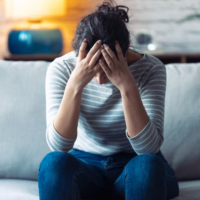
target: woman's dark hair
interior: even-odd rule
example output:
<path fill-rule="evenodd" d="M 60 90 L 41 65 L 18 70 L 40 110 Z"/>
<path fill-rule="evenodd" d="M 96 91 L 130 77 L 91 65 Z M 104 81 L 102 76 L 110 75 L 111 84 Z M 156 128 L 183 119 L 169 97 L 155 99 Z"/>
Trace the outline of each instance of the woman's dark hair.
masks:
<path fill-rule="evenodd" d="M 130 44 L 130 35 L 125 23 L 128 23 L 129 21 L 128 13 L 129 9 L 128 7 L 120 5 L 116 6 L 113 5 L 108 2 L 103 2 L 103 4 L 96 6 L 96 10 L 90 14 L 82 18 L 76 30 L 75 37 L 72 41 L 72 45 L 74 49 L 77 57 L 78 56 L 80 47 L 85 37 L 88 44 L 86 49 L 88 53 L 97 40 L 101 40 L 103 44 L 107 44 L 117 56 L 115 46 L 115 41 L 118 41 L 122 50 L 124 56 Z M 113 0 L 110 0 L 111 3 L 113 3 Z M 126 11 L 121 8 L 126 8 Z M 100 59 L 102 55 L 98 58 Z"/>

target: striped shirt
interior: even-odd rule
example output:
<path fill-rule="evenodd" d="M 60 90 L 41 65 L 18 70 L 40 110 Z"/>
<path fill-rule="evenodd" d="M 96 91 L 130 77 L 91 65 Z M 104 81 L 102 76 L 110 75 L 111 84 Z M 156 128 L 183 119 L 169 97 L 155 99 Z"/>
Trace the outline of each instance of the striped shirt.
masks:
<path fill-rule="evenodd" d="M 93 79 L 85 86 L 82 92 L 80 110 L 77 131 L 77 135 L 75 139 L 67 139 L 60 135 L 55 129 L 53 125 L 53 121 L 61 103 L 65 88 L 72 72 L 75 67 L 78 60 L 74 51 L 72 51 L 58 58 L 51 62 L 47 70 L 45 87 L 46 91 L 46 120 L 47 124 L 46 133 L 46 140 L 51 151 L 69 152 L 72 148 L 91 153 L 106 156 L 121 152 L 134 153 L 134 152 L 139 155 L 144 154 L 155 154 L 159 151 L 164 139 L 163 135 L 164 121 L 165 94 L 166 92 L 166 69 L 164 64 L 159 60 L 153 56 L 136 49 L 129 47 L 130 49 L 144 55 L 141 59 L 129 65 L 129 69 L 133 75 L 139 91 L 141 100 L 150 119 L 142 131 L 132 138 L 128 136 L 124 113 L 121 94 L 118 88 L 110 82 L 100 85 Z"/>

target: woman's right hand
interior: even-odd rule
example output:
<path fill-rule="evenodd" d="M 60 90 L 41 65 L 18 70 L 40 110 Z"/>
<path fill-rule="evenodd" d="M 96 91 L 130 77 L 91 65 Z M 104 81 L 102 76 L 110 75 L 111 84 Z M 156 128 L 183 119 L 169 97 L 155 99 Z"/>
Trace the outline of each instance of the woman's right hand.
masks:
<path fill-rule="evenodd" d="M 76 87 L 81 90 L 93 79 L 97 72 L 101 67 L 99 63 L 100 62 L 96 62 L 101 54 L 101 49 L 103 48 L 101 44 L 101 40 L 97 41 L 90 50 L 86 57 L 85 58 L 86 53 L 87 41 L 85 40 L 83 40 L 82 44 L 81 44 L 79 52 L 78 61 L 75 68 L 71 74 L 68 82 L 71 82 L 73 85 L 73 87 Z"/>

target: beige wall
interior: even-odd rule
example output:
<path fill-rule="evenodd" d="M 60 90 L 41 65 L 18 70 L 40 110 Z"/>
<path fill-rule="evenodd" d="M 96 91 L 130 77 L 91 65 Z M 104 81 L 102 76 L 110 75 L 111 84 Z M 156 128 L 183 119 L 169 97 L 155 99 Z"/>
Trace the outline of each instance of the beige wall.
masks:
<path fill-rule="evenodd" d="M 4 0 L 0 0 L 0 60 L 1 58 L 3 49 L 5 46 L 5 30 L 4 26 L 5 22 L 5 13 Z"/>
<path fill-rule="evenodd" d="M 151 0 L 117 0 L 118 4 L 124 4 L 129 7 L 131 11 L 129 15 L 132 15 L 128 24 L 128 28 L 133 34 L 139 29 L 144 29 L 149 31 L 153 31 L 155 34 L 154 41 L 158 44 L 159 48 L 163 50 L 167 55 L 167 53 L 174 54 L 172 53 L 193 54 L 199 54 L 200 50 L 200 18 L 188 20 L 182 23 L 176 23 L 180 20 L 192 15 L 200 13 L 200 0 L 157 0 L 159 1 Z"/>
<path fill-rule="evenodd" d="M 169 0 L 168 1 L 164 0 L 154 1 L 156 0 L 147 0 L 143 1 L 139 0 L 115 0 L 118 4 L 127 5 L 130 9 L 129 16 L 132 16 L 129 23 L 127 24 L 130 32 L 134 35 L 134 32 L 138 29 L 145 29 L 153 31 L 156 33 L 155 42 L 167 53 L 199 53 L 200 51 L 200 19 L 196 20 L 187 21 L 178 25 L 176 21 L 195 13 L 199 13 L 200 7 L 200 0 L 183 0 L 179 1 Z M 78 19 L 88 14 L 89 12 L 94 10 L 95 6 L 100 4 L 104 0 L 71 0 L 70 5 L 68 2 L 68 17 L 67 30 L 75 30 L 77 23 Z M 0 59 L 2 54 L 2 53 L 6 46 L 6 38 L 8 30 L 17 22 L 6 20 L 5 17 L 4 0 L 0 0 Z M 68 39 L 69 39 L 68 44 L 69 46 L 71 41 L 70 41 L 73 37 L 73 31 L 70 31 Z"/>

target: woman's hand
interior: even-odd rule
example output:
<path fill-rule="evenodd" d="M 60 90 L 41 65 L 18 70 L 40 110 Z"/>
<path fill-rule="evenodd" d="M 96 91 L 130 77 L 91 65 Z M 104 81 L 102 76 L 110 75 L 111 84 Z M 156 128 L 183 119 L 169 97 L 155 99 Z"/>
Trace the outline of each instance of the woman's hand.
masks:
<path fill-rule="evenodd" d="M 87 43 L 86 39 L 84 39 L 81 45 L 79 52 L 78 61 L 75 68 L 72 73 L 69 80 L 73 87 L 77 87 L 77 88 L 82 90 L 93 78 L 101 66 L 100 65 L 97 61 L 99 57 L 101 54 L 101 49 L 103 49 L 102 45 L 101 44 L 101 40 L 97 41 L 90 50 L 86 57 L 85 58 L 86 52 Z"/>
<path fill-rule="evenodd" d="M 106 63 L 107 63 L 107 66 L 101 58 L 99 61 L 100 65 L 104 71 L 107 76 L 107 77 L 120 91 L 125 90 L 126 90 L 129 85 L 135 81 L 133 76 L 130 70 L 129 70 L 126 58 L 123 57 L 123 54 L 120 46 L 118 42 L 116 42 L 115 47 L 117 54 L 117 58 L 114 53 L 111 49 L 110 49 L 108 45 L 104 45 L 104 49 L 101 50 Z"/>

